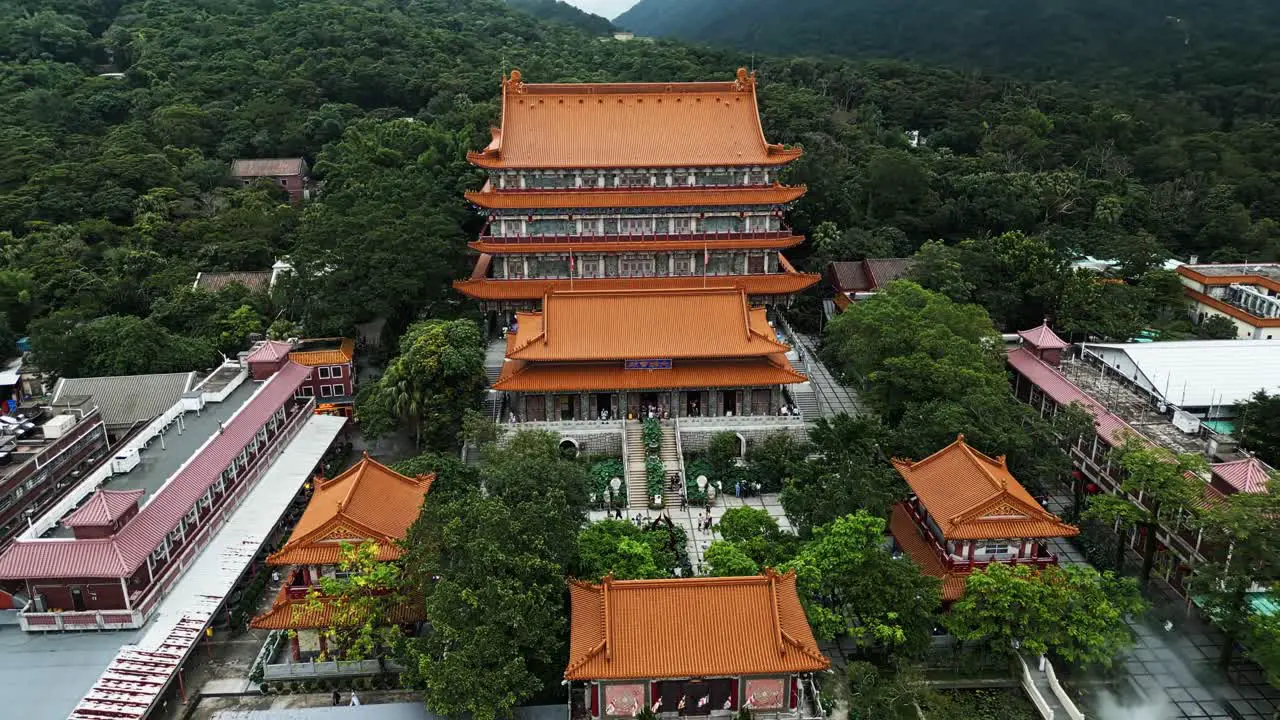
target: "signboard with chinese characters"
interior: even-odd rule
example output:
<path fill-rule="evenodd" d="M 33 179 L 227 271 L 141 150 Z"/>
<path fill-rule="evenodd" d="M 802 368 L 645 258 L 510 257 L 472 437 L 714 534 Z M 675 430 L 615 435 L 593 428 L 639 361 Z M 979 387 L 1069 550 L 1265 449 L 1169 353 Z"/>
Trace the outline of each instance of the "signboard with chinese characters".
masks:
<path fill-rule="evenodd" d="M 625 361 L 625 370 L 666 370 L 672 368 L 672 359 L 638 359 Z"/>
<path fill-rule="evenodd" d="M 610 717 L 635 717 L 645 706 L 645 686 L 642 682 L 638 684 L 604 684 L 604 715 Z"/>
<path fill-rule="evenodd" d="M 748 679 L 745 683 L 745 689 L 744 694 L 745 698 L 744 707 L 753 710 L 782 709 L 784 701 L 784 679 Z"/>

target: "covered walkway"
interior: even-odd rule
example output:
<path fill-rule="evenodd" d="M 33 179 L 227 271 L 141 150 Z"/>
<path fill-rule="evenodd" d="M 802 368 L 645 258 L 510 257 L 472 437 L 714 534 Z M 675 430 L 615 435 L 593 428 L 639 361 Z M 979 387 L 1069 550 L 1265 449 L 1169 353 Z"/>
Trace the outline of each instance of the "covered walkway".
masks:
<path fill-rule="evenodd" d="M 136 644 L 123 646 L 70 714 L 69 720 L 99 720 L 103 717 L 143 718 L 174 680 L 181 682 L 180 666 L 199 641 L 207 624 L 246 569 L 345 423 L 346 418 L 316 414 L 308 419 L 295 437 L 197 558 L 167 596 L 161 600 L 151 621 Z M 21 717 L 49 717 L 47 711 L 36 711 Z M 31 697 L 31 708 L 41 707 L 41 697 Z M 42 683 L 31 686 L 32 695 L 38 695 Z"/>

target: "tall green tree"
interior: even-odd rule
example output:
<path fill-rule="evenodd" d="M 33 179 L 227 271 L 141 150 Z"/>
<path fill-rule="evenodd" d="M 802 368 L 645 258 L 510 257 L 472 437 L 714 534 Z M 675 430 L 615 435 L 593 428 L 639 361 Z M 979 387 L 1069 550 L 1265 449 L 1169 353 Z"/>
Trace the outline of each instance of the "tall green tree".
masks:
<path fill-rule="evenodd" d="M 1096 665 L 1111 666 L 1122 650 L 1133 645 L 1132 634 L 1126 623 L 1126 616 L 1140 612 L 1145 605 L 1133 580 L 1099 572 L 1084 565 L 1052 566 L 1038 570 L 1025 565 L 994 564 L 967 576 L 965 594 L 944 618 L 944 623 L 956 638 L 967 641 L 984 640 L 996 653 L 1012 653 L 1017 648 L 1035 656 L 1051 652 L 1078 666 Z"/>
<path fill-rule="evenodd" d="M 1239 405 L 1237 409 L 1241 444 L 1273 467 L 1280 466 L 1280 394 L 1272 394 L 1260 389 L 1246 402 Z"/>
<path fill-rule="evenodd" d="M 868 416 L 854 418 L 843 414 L 830 418 L 818 418 L 810 430 L 811 448 L 815 456 L 793 467 L 790 478 L 781 491 L 780 501 L 801 537 L 808 537 L 815 528 L 829 523 L 838 518 L 862 510 L 876 517 L 887 517 L 893 503 L 906 497 L 908 490 L 901 478 L 891 467 L 881 451 L 881 444 L 888 442 L 889 434 L 876 418 Z"/>
<path fill-rule="evenodd" d="M 385 653 L 398 646 L 403 638 L 401 605 L 421 600 L 405 595 L 406 586 L 398 564 L 378 561 L 379 548 L 376 543 L 366 542 L 356 545 L 343 541 L 337 566 L 341 574 L 334 577 L 320 576 L 318 588 L 309 591 L 301 610 L 328 614 L 329 626 L 321 630 L 333 657 L 345 660 L 382 659 Z"/>
<path fill-rule="evenodd" d="M 1145 535 L 1141 552 L 1142 564 L 1139 576 L 1139 586 L 1145 593 L 1154 564 L 1160 525 L 1170 524 L 1193 506 L 1198 496 L 1201 481 L 1194 474 L 1206 470 L 1206 463 L 1201 456 L 1193 454 L 1175 455 L 1161 448 L 1151 446 L 1135 438 L 1130 438 L 1112 452 L 1112 460 L 1123 472 L 1118 496 L 1101 495 L 1095 496 L 1084 514 L 1085 518 L 1116 524 L 1121 531 L 1117 552 L 1117 569 L 1122 563 L 1127 526 L 1138 527 Z"/>
<path fill-rule="evenodd" d="M 1208 509 L 1198 520 L 1205 545 L 1212 554 L 1210 561 L 1196 565 L 1193 587 L 1202 605 L 1224 635 L 1219 661 L 1224 668 L 1230 664 L 1236 643 L 1249 637 L 1255 612 L 1249 594 L 1255 584 L 1268 582 L 1280 572 L 1280 499 L 1270 489 L 1280 486 L 1273 476 L 1267 490 L 1260 492 L 1239 492 L 1230 495 Z"/>
<path fill-rule="evenodd" d="M 405 644 L 406 681 L 425 695 L 439 712 L 495 720 L 509 715 L 513 708 L 561 676 L 567 644 L 567 617 L 564 582 L 577 553 L 577 537 L 586 519 L 585 470 L 577 463 L 559 457 L 554 436 L 544 433 L 515 433 L 508 448 L 490 448 L 480 462 L 486 490 L 451 482 L 442 474 L 441 479 L 458 490 L 428 503 L 406 537 L 403 564 L 411 588 L 423 594 L 433 631 Z M 521 466 L 529 472 L 514 473 Z"/>
<path fill-rule="evenodd" d="M 426 443 L 434 447 L 451 447 L 457 440 L 457 432 L 466 411 L 478 405 L 487 382 L 484 373 L 485 343 L 479 327 L 469 320 L 429 320 L 413 324 L 400 340 L 399 352 L 378 380 L 365 386 L 357 398 L 356 411 L 364 433 L 375 436 L 394 430 L 398 421 L 405 421 L 413 428 L 416 444 L 420 449 Z"/>
<path fill-rule="evenodd" d="M 796 571 L 798 589 L 809 620 L 817 637 L 828 640 L 844 633 L 883 653 L 911 656 L 922 652 L 929 646 L 934 612 L 939 604 L 939 586 L 936 578 L 922 575 L 912 562 L 892 558 L 884 543 L 886 521 L 859 511 L 814 530 L 813 537 L 783 569 Z"/>

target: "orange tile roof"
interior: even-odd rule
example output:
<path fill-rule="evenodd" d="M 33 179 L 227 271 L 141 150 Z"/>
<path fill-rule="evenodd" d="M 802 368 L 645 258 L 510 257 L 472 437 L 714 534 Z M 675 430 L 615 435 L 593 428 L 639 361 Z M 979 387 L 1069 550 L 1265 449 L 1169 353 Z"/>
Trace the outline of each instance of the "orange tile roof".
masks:
<path fill-rule="evenodd" d="M 670 389 L 695 389 L 737 387 L 762 387 L 806 382 L 808 378 L 792 369 L 784 354 L 769 357 L 741 360 L 711 360 L 675 361 L 670 370 L 626 370 L 621 362 L 607 363 L 529 363 L 518 361 L 505 363 L 502 373 L 493 386 L 496 390 L 522 392 L 561 392 Z"/>
<path fill-rule="evenodd" d="M 1003 455 L 994 459 L 967 445 L 960 434 L 955 442 L 921 461 L 894 459 L 893 463 L 948 540 L 1070 537 L 1079 533 L 1078 528 L 1064 523 L 1054 515 L 1044 510 L 1009 472 Z"/>
<path fill-rule="evenodd" d="M 760 576 L 617 581 L 607 578 L 599 585 L 574 581 L 570 583 L 571 609 L 569 663 L 564 674 L 567 680 L 643 679 L 712 677 L 821 671 L 831 665 L 820 652 L 797 594 L 794 570 L 782 576 L 769 569 Z"/>
<path fill-rule="evenodd" d="M 794 202 L 806 193 L 805 186 L 784 186 L 776 184 L 769 186 L 686 188 L 613 189 L 596 189 L 537 191 L 469 191 L 464 194 L 469 202 L 486 209 L 528 210 L 535 209 L 564 209 L 571 213 L 577 208 L 627 208 L 778 205 Z"/>
<path fill-rule="evenodd" d="M 326 629 L 334 626 L 334 608 L 327 603 L 313 608 L 306 599 L 289 599 L 287 586 L 283 586 L 270 609 L 266 612 L 253 618 L 250 624 L 251 628 L 260 629 L 279 630 Z M 410 597 L 392 607 L 389 614 L 388 624 L 403 624 L 426 620 L 424 600 L 420 597 Z"/>
<path fill-rule="evenodd" d="M 889 523 L 889 530 L 899 546 L 916 564 L 923 574 L 939 578 L 941 582 L 941 599 L 945 602 L 952 602 L 963 596 L 966 582 L 964 574 L 950 572 L 942 562 L 929 542 L 922 535 L 923 531 L 911 516 L 909 511 L 902 503 L 894 504 Z"/>
<path fill-rule="evenodd" d="M 342 338 L 338 348 L 334 349 L 307 351 L 292 351 L 289 356 L 293 361 L 306 366 L 332 365 L 352 362 L 355 349 L 355 340 L 350 338 Z M 338 340 L 338 338 L 327 338 L 323 340 Z"/>
<path fill-rule="evenodd" d="M 469 243 L 469 247 L 482 253 L 495 255 L 542 253 L 616 253 L 629 252 L 666 252 L 675 251 L 700 252 L 704 250 L 779 250 L 794 247 L 802 243 L 805 237 L 796 235 L 790 235 L 767 238 L 744 237 L 736 239 L 703 240 L 699 239 L 682 239 L 674 235 L 664 235 L 661 239 L 653 238 L 635 239 L 580 237 L 533 238 L 519 242 L 506 242 L 489 238 Z"/>
<path fill-rule="evenodd" d="M 378 560 L 396 560 L 401 553 L 396 541 L 403 539 L 409 527 L 418 517 L 423 501 L 434 479 L 434 475 L 408 478 L 375 461 L 366 454 L 358 463 L 333 479 L 317 481 L 312 497 L 284 547 L 268 557 L 268 563 L 274 565 L 307 564 L 336 564 L 340 558 L 342 540 L 355 544 L 372 540 L 378 544 Z"/>
<path fill-rule="evenodd" d="M 759 118 L 754 74 L 740 68 L 734 82 L 570 84 L 525 84 L 518 69 L 503 81 L 502 127 L 493 131 L 493 139 L 483 152 L 467 154 L 470 161 L 483 168 L 594 168 L 780 165 L 800 157 L 802 151 L 766 143 Z"/>
<path fill-rule="evenodd" d="M 610 278 L 577 279 L 572 282 L 572 289 L 581 290 L 679 289 L 700 288 L 709 283 L 722 287 L 729 286 L 743 289 L 749 297 L 794 294 L 814 285 L 821 279 L 817 274 L 785 272 L 768 274 L 713 276 L 705 279 L 700 276 Z M 466 296 L 481 300 L 539 300 L 548 294 L 571 289 L 570 279 L 544 279 L 502 280 L 487 278 L 475 278 L 473 273 L 472 279 L 454 282 L 454 288 Z M 481 261 L 487 265 L 490 257 L 482 254 Z"/>
<path fill-rule="evenodd" d="M 758 357 L 784 353 L 790 348 L 777 340 L 763 308 L 751 308 L 742 289 L 721 287 L 702 289 L 644 290 L 588 290 L 551 293 L 544 298 L 541 312 L 517 314 L 518 331 L 507 356 L 511 359 L 531 361 L 586 361 L 661 358 L 668 359 Z"/>

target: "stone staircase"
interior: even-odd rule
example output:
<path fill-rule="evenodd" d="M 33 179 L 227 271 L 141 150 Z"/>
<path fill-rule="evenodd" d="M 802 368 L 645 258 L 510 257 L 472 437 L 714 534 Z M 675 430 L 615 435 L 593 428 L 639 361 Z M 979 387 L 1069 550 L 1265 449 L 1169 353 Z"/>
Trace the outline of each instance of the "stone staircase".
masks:
<path fill-rule="evenodd" d="M 502 338 L 490 342 L 486 350 L 485 373 L 487 382 L 490 387 L 496 382 L 501 372 L 505 356 L 506 341 Z M 501 409 L 501 393 L 487 393 L 482 403 L 481 409 L 485 416 L 498 422 L 504 422 L 505 418 L 499 416 Z"/>
<path fill-rule="evenodd" d="M 642 425 L 639 420 L 627 420 L 624 424 L 625 464 L 625 476 L 629 509 L 636 510 L 647 509 L 649 504 L 645 466 L 645 451 L 642 434 Z"/>
<path fill-rule="evenodd" d="M 790 386 L 788 390 L 796 407 L 800 410 L 803 419 L 807 422 L 812 422 L 821 416 L 821 409 L 817 394 L 812 383 L 806 382 L 801 384 Z"/>
<path fill-rule="evenodd" d="M 660 458 L 664 464 L 668 478 L 673 473 L 678 473 L 683 480 L 684 476 L 683 464 L 677 445 L 676 436 L 677 430 L 673 423 L 667 421 L 662 423 L 663 435 L 662 444 L 660 450 Z M 681 491 L 679 487 L 673 489 L 668 483 L 664 487 L 664 508 L 669 509 L 680 507 Z"/>

